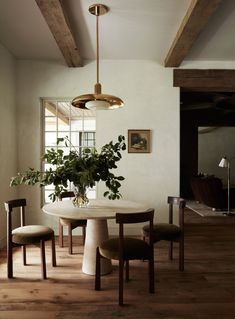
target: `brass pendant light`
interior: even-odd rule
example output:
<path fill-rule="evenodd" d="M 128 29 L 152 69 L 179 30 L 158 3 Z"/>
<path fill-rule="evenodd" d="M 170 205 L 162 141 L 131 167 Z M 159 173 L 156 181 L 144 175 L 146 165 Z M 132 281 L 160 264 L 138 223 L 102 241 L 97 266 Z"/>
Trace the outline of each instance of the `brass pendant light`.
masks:
<path fill-rule="evenodd" d="M 94 4 L 89 7 L 89 12 L 96 16 L 96 58 L 97 78 L 97 82 L 94 87 L 94 93 L 82 95 L 75 97 L 72 101 L 73 106 L 81 109 L 100 110 L 109 110 L 119 108 L 124 105 L 123 101 L 119 98 L 115 96 L 102 93 L 102 89 L 101 84 L 99 81 L 99 16 L 108 13 L 108 7 L 102 4 Z"/>

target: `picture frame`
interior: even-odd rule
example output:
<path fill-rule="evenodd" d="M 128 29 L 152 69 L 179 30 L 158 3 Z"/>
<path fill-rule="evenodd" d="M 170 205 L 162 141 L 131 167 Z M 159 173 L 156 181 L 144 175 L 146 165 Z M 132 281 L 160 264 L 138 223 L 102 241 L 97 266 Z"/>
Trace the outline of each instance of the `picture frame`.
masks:
<path fill-rule="evenodd" d="M 150 148 L 151 138 L 151 131 L 147 129 L 129 129 L 128 132 L 128 153 L 149 153 L 151 152 Z"/>

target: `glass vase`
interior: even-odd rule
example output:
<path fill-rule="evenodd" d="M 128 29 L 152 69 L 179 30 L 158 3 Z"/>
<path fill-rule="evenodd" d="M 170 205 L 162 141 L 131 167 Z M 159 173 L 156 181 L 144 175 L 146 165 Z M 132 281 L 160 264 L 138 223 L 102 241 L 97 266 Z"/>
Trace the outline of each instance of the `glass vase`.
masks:
<path fill-rule="evenodd" d="M 75 196 L 73 200 L 73 205 L 77 207 L 87 207 L 89 204 L 89 200 L 87 196 L 87 187 L 83 185 L 77 185 L 75 186 L 74 187 L 74 192 Z"/>

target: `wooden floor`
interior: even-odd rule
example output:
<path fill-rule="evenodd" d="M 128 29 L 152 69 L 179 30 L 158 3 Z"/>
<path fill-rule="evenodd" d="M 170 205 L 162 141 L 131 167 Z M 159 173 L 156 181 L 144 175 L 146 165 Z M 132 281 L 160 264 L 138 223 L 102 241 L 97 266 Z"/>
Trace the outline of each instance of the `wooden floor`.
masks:
<path fill-rule="evenodd" d="M 186 223 L 185 271 L 181 274 L 178 270 L 178 261 L 169 262 L 167 258 L 167 247 L 165 243 L 155 245 L 156 294 L 152 295 L 148 294 L 147 277 L 147 263 L 138 261 L 131 264 L 131 281 L 124 286 L 124 296 L 125 306 L 120 308 L 117 304 L 117 289 L 118 281 L 117 264 L 114 264 L 114 270 L 112 274 L 102 277 L 102 291 L 98 292 L 94 291 L 94 277 L 83 274 L 81 270 L 82 256 L 83 249 L 80 238 L 76 238 L 75 255 L 69 256 L 67 252 L 67 247 L 61 248 L 57 247 L 57 259 L 58 267 L 53 268 L 48 263 L 48 280 L 42 281 L 40 275 L 40 256 L 38 247 L 30 247 L 28 256 L 29 266 L 23 267 L 21 261 L 21 252 L 17 250 L 14 256 L 15 264 L 14 279 L 8 280 L 6 276 L 6 254 L 2 250 L 0 260 L 0 318 L 47 319 L 103 318 L 101 319 L 120 318 L 145 319 L 149 318 L 160 319 L 235 319 L 235 217 L 207 219 L 198 216 L 194 213 L 187 212 Z M 50 261 L 50 250 L 47 246 L 47 260 Z"/>

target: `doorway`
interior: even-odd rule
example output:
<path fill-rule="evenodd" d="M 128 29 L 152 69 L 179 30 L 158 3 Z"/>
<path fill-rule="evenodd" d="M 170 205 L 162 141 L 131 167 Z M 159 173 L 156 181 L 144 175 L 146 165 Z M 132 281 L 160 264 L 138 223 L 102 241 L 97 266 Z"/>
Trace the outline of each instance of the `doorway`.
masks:
<path fill-rule="evenodd" d="M 190 177 L 198 173 L 198 127 L 212 127 L 216 126 L 223 127 L 235 127 L 235 70 L 231 69 L 174 69 L 173 78 L 173 87 L 180 87 L 180 196 L 187 198 L 192 198 L 192 193 L 190 185 Z"/>
<path fill-rule="evenodd" d="M 230 92 L 191 92 L 182 90 L 180 94 L 181 107 L 180 114 L 180 196 L 189 199 L 193 197 L 190 183 L 191 177 L 201 173 L 212 175 L 222 178 L 226 183 L 226 172 L 218 167 L 218 163 L 223 156 L 230 158 L 235 157 L 235 103 L 234 94 Z M 218 107 L 215 101 L 218 96 L 224 96 L 223 103 Z M 234 99 L 234 108 L 226 109 L 226 102 L 231 106 Z M 235 183 L 235 176 L 233 173 L 233 180 Z"/>

